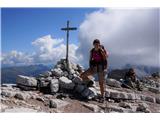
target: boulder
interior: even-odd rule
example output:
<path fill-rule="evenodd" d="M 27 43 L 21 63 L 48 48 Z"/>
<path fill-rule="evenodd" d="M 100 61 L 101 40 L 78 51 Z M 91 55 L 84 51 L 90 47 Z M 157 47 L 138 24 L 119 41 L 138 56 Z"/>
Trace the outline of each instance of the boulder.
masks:
<path fill-rule="evenodd" d="M 88 97 L 90 94 L 90 90 L 87 88 L 83 90 L 81 94 L 83 96 L 81 97 L 87 98 L 88 98 Z"/>
<path fill-rule="evenodd" d="M 50 77 L 52 74 L 53 73 L 49 71 L 45 71 L 47 72 L 43 73 L 43 76 L 46 77 Z"/>
<path fill-rule="evenodd" d="M 131 108 L 130 104 L 124 102 L 120 102 L 119 105 L 121 107 L 131 109 Z"/>
<path fill-rule="evenodd" d="M 49 102 L 50 109 L 51 108 L 60 108 L 64 107 L 69 104 L 69 102 L 57 99 L 51 99 Z"/>
<path fill-rule="evenodd" d="M 137 105 L 139 106 L 136 108 L 137 113 L 138 112 L 143 112 L 148 113 L 149 112 L 148 107 L 148 105 L 144 103 L 142 103 Z"/>
<path fill-rule="evenodd" d="M 82 79 L 78 76 L 77 76 L 73 78 L 72 81 L 77 84 L 82 84 L 83 83 Z"/>
<path fill-rule="evenodd" d="M 148 87 L 148 90 L 154 93 L 159 94 L 160 92 L 160 88 Z"/>
<path fill-rule="evenodd" d="M 109 78 L 106 80 L 106 84 L 112 87 L 122 88 L 121 87 L 121 83 L 118 81 L 114 79 L 110 79 L 112 78 L 109 79 Z"/>
<path fill-rule="evenodd" d="M 50 82 L 50 87 L 51 93 L 55 93 L 58 92 L 59 88 L 59 83 L 58 79 L 52 79 Z"/>
<path fill-rule="evenodd" d="M 154 103 L 155 102 L 155 98 L 150 96 L 146 96 L 145 98 L 145 102 L 146 101 Z"/>
<path fill-rule="evenodd" d="M 62 77 L 59 78 L 60 87 L 66 89 L 72 90 L 73 89 L 75 85 L 72 81 L 67 78 L 62 76 Z"/>
<path fill-rule="evenodd" d="M 82 96 L 83 97 L 89 99 L 91 99 L 97 96 L 97 92 L 95 88 L 91 87 L 92 88 L 87 88 L 83 90 L 81 94 Z"/>
<path fill-rule="evenodd" d="M 110 98 L 116 99 L 119 98 L 119 93 L 117 92 L 110 92 Z"/>
<path fill-rule="evenodd" d="M 15 94 L 15 98 L 22 100 L 26 100 L 30 98 L 31 96 L 30 95 L 26 93 L 19 92 Z"/>
<path fill-rule="evenodd" d="M 67 77 L 69 75 L 67 71 L 64 71 L 62 74 L 62 76 Z"/>
<path fill-rule="evenodd" d="M 97 95 L 97 91 L 94 87 L 90 87 L 89 89 L 90 91 L 90 95 L 89 93 L 88 99 L 91 99 L 96 97 Z"/>
<path fill-rule="evenodd" d="M 18 87 L 19 87 L 25 90 L 35 90 L 37 87 L 37 81 L 34 77 L 30 77 L 26 76 L 18 75 L 16 82 Z"/>
<path fill-rule="evenodd" d="M 155 100 L 157 104 L 160 104 L 160 98 L 156 97 Z"/>
<path fill-rule="evenodd" d="M 82 85 L 81 85 L 78 84 L 75 89 L 76 92 L 81 93 L 82 93 L 82 90 L 83 92 L 86 88 L 86 86 Z"/>
<path fill-rule="evenodd" d="M 2 96 L 7 97 L 14 97 L 15 96 L 15 92 L 14 91 L 6 90 L 2 90 L 1 93 Z"/>
<path fill-rule="evenodd" d="M 61 77 L 63 72 L 60 68 L 56 68 L 51 70 L 53 76 L 60 77 Z"/>

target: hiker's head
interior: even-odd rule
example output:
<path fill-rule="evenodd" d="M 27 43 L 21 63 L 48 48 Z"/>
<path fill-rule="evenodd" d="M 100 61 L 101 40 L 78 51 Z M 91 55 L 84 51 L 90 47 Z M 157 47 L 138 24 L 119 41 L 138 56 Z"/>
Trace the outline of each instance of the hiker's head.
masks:
<path fill-rule="evenodd" d="M 100 44 L 100 40 L 96 39 L 93 41 L 93 44 L 95 48 L 99 48 Z"/>

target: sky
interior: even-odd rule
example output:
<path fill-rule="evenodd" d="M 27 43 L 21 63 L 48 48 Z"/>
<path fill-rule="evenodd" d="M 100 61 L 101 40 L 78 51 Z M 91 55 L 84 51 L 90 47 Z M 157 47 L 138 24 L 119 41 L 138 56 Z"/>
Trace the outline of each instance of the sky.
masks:
<path fill-rule="evenodd" d="M 83 8 L 85 9 L 75 8 L 71 9 L 63 8 L 16 8 L 2 8 L 2 52 L 8 52 L 15 49 L 19 51 L 26 52 L 30 52 L 34 49 L 33 48 L 30 43 L 36 39 L 38 38 L 49 34 L 55 38 L 64 38 L 66 37 L 64 32 L 60 30 L 61 28 L 66 26 L 66 21 L 70 19 L 70 25 L 77 28 L 84 19 L 86 13 L 87 14 L 97 9 L 95 8 L 91 9 Z M 72 40 L 69 42 L 77 44 L 78 42 L 77 35 L 78 31 L 75 31 L 71 33 Z"/>
<path fill-rule="evenodd" d="M 96 8 L 39 8 L 14 8 L 10 9 L 6 8 L 1 10 L 2 28 L 2 53 L 1 57 L 2 65 L 19 65 L 37 64 L 41 63 L 45 64 L 52 63 L 56 63 L 60 59 L 65 57 L 66 47 L 66 33 L 60 30 L 61 28 L 66 26 L 66 21 L 70 19 L 72 27 L 76 27 L 79 29 L 76 31 L 71 31 L 70 34 L 69 53 L 69 57 L 70 61 L 81 64 L 88 67 L 89 51 L 92 47 L 92 43 L 95 38 L 99 39 L 109 53 L 108 61 L 110 66 L 119 67 L 123 66 L 126 64 L 131 64 L 153 66 L 159 66 L 159 55 L 160 57 L 159 48 L 160 44 L 159 37 L 159 8 L 143 8 L 139 9 L 135 8 L 129 9 Z"/>

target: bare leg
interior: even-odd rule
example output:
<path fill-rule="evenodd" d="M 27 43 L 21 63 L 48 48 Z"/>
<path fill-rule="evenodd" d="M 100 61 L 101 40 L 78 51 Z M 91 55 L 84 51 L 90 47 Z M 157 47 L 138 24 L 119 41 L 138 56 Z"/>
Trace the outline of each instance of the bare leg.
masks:
<path fill-rule="evenodd" d="M 99 83 L 100 88 L 101 96 L 104 97 L 105 87 L 104 83 L 105 84 L 104 76 L 104 72 L 103 71 L 98 73 Z"/>
<path fill-rule="evenodd" d="M 89 69 L 82 73 L 80 76 L 84 82 L 90 81 L 89 80 L 88 76 L 91 75 L 95 74 L 95 71 L 93 67 L 93 69 L 89 68 Z"/>

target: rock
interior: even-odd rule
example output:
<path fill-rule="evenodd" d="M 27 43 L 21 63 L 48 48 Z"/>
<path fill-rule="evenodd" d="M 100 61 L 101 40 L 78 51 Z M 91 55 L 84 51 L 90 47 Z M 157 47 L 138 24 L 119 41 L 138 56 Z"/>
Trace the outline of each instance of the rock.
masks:
<path fill-rule="evenodd" d="M 74 77 L 74 75 L 70 74 L 69 73 L 68 77 L 71 81 Z"/>
<path fill-rule="evenodd" d="M 147 107 L 148 109 L 148 105 L 144 103 L 140 104 L 138 104 L 138 107 L 136 109 L 137 112 L 148 112 Z"/>
<path fill-rule="evenodd" d="M 34 77 L 30 77 L 26 76 L 18 75 L 16 82 L 18 87 L 19 87 L 25 90 L 36 90 L 37 86 L 37 81 Z"/>
<path fill-rule="evenodd" d="M 83 97 L 89 99 L 91 99 L 97 96 L 97 92 L 95 88 L 87 88 L 83 90 L 81 94 L 82 96 Z"/>
<path fill-rule="evenodd" d="M 37 97 L 36 100 L 43 102 L 45 102 L 44 98 L 42 97 Z"/>
<path fill-rule="evenodd" d="M 86 90 L 86 86 L 82 85 L 80 85 L 78 84 L 75 89 L 76 92 L 81 93 L 82 93 L 82 90 L 83 92 L 85 88 Z"/>
<path fill-rule="evenodd" d="M 89 103 L 85 104 L 87 103 L 83 103 L 83 107 L 84 106 L 89 109 L 93 111 L 94 112 L 100 112 L 101 110 L 98 106 L 93 104 L 87 104 Z"/>
<path fill-rule="evenodd" d="M 110 112 L 114 112 L 123 113 L 125 111 L 120 107 L 112 105 L 109 105 L 109 108 Z"/>
<path fill-rule="evenodd" d="M 90 95 L 89 93 L 88 99 L 91 99 L 96 97 L 97 95 L 97 90 L 95 88 L 91 87 L 89 88 L 90 92 Z"/>
<path fill-rule="evenodd" d="M 138 97 L 136 93 L 128 93 L 127 95 L 127 99 L 132 100 L 139 99 L 135 97 Z"/>
<path fill-rule="evenodd" d="M 82 73 L 84 70 L 83 66 L 82 66 L 78 64 L 77 65 L 77 69 L 78 67 L 77 71 L 80 73 Z"/>
<path fill-rule="evenodd" d="M 120 88 L 121 87 L 121 83 L 118 81 L 114 79 L 107 79 L 106 82 L 106 84 L 113 87 L 117 87 Z"/>
<path fill-rule="evenodd" d="M 26 100 L 30 98 L 31 96 L 30 95 L 26 93 L 19 92 L 15 94 L 15 98 L 22 100 Z"/>
<path fill-rule="evenodd" d="M 90 96 L 90 91 L 87 87 L 86 89 L 82 91 L 81 95 L 83 96 L 81 97 L 88 98 L 89 94 Z"/>
<path fill-rule="evenodd" d="M 77 76 L 81 76 L 80 75 L 78 71 L 75 71 L 75 73 Z"/>
<path fill-rule="evenodd" d="M 62 74 L 62 76 L 67 77 L 69 75 L 67 71 L 64 71 Z"/>
<path fill-rule="evenodd" d="M 148 87 L 148 90 L 154 93 L 159 94 L 160 92 L 160 88 Z"/>
<path fill-rule="evenodd" d="M 61 108 L 69 104 L 69 102 L 60 100 L 58 99 L 51 99 L 49 102 L 50 109 L 51 108 Z"/>
<path fill-rule="evenodd" d="M 110 96 L 110 92 L 106 90 L 105 95 L 106 98 L 109 98 Z"/>
<path fill-rule="evenodd" d="M 4 113 L 5 112 L 14 113 L 28 113 L 39 112 L 37 110 L 29 108 L 19 107 L 13 107 L 15 108 L 11 108 L 5 109 Z"/>
<path fill-rule="evenodd" d="M 145 102 L 146 101 L 154 103 L 155 101 L 154 97 L 148 96 L 146 96 L 145 98 Z"/>
<path fill-rule="evenodd" d="M 13 91 L 6 90 L 2 90 L 1 93 L 2 96 L 7 97 L 14 97 L 15 96 L 15 92 Z"/>
<path fill-rule="evenodd" d="M 58 79 L 52 79 L 50 83 L 50 87 L 51 93 L 55 93 L 58 92 L 59 88 L 59 83 Z"/>
<path fill-rule="evenodd" d="M 45 71 L 47 72 L 43 73 L 43 76 L 46 77 L 50 77 L 52 74 L 53 73 L 49 71 Z"/>
<path fill-rule="evenodd" d="M 115 99 L 119 98 L 119 93 L 117 92 L 110 92 L 110 97 L 114 99 L 117 98 Z"/>
<path fill-rule="evenodd" d="M 155 100 L 157 104 L 160 104 L 160 98 L 156 97 Z"/>
<path fill-rule="evenodd" d="M 108 78 L 116 79 L 117 80 L 121 80 L 119 79 L 124 78 L 125 73 L 129 70 L 127 69 L 117 69 L 110 71 L 108 74 Z"/>
<path fill-rule="evenodd" d="M 78 76 L 76 77 L 75 77 L 71 80 L 75 83 L 78 84 L 82 84 L 83 83 L 82 79 Z"/>
<path fill-rule="evenodd" d="M 74 69 L 71 69 L 69 70 L 70 74 L 75 74 L 75 73 Z"/>
<path fill-rule="evenodd" d="M 123 93 L 119 93 L 119 98 L 124 99 L 128 99 L 128 98 L 127 94 L 122 92 Z"/>
<path fill-rule="evenodd" d="M 131 107 L 128 103 L 122 102 L 120 102 L 119 105 L 121 107 L 131 109 Z"/>
<path fill-rule="evenodd" d="M 70 89 L 70 90 L 74 88 L 75 85 L 72 81 L 65 77 L 60 77 L 59 79 L 60 87 L 66 89 Z"/>
<path fill-rule="evenodd" d="M 52 70 L 53 77 L 54 76 L 61 77 L 63 72 L 60 68 L 56 68 Z"/>

